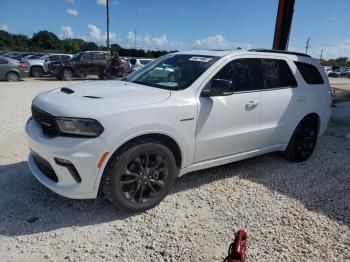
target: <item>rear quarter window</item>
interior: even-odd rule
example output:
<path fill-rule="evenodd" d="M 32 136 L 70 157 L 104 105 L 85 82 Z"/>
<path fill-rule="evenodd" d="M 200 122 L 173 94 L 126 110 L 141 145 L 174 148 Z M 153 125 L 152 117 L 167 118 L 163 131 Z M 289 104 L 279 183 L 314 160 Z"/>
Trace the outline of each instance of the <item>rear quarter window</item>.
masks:
<path fill-rule="evenodd" d="M 323 84 L 324 82 L 322 77 L 318 69 L 314 66 L 310 64 L 299 62 L 295 62 L 296 65 L 298 69 L 306 83 L 311 84 Z"/>

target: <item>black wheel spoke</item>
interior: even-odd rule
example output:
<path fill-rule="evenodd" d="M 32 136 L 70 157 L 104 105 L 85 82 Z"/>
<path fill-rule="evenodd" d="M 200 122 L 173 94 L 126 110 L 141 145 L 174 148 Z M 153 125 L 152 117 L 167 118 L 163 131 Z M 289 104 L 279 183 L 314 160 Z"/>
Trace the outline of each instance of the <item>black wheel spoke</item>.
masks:
<path fill-rule="evenodd" d="M 164 186 L 164 182 L 162 180 L 158 180 L 152 179 L 149 181 L 154 183 L 161 188 Z"/>
<path fill-rule="evenodd" d="M 133 178 L 135 179 L 125 180 L 124 180 L 120 182 L 122 185 L 134 183 L 134 182 L 138 181 L 138 178 Z"/>
<path fill-rule="evenodd" d="M 165 185 L 168 178 L 168 164 L 162 155 L 152 152 L 141 152 L 128 161 L 122 170 L 122 173 L 120 177 L 120 189 L 123 193 L 125 199 L 135 204 L 141 204 L 156 199 L 159 195 L 159 193 L 165 189 Z"/>
<path fill-rule="evenodd" d="M 153 187 L 155 186 L 153 186 L 151 181 L 148 181 L 147 186 L 148 184 L 148 186 L 151 190 L 153 193 L 157 193 L 158 191 Z"/>
<path fill-rule="evenodd" d="M 141 191 L 139 196 L 137 200 L 138 203 L 144 202 L 141 200 L 143 200 L 144 186 L 143 184 L 139 184 L 141 185 Z"/>

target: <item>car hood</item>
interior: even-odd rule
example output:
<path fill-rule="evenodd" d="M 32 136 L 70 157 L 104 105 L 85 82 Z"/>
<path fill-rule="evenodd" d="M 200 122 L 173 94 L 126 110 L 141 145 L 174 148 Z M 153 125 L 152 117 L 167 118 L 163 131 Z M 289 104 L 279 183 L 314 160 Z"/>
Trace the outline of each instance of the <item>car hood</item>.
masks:
<path fill-rule="evenodd" d="M 140 106 L 162 102 L 170 97 L 170 91 L 166 90 L 123 81 L 88 81 L 78 84 L 57 89 L 39 94 L 33 101 L 33 105 L 46 112 L 54 116 L 75 117 L 82 117 L 91 118 L 105 112 L 113 110 L 124 109 L 128 107 L 133 107 Z"/>

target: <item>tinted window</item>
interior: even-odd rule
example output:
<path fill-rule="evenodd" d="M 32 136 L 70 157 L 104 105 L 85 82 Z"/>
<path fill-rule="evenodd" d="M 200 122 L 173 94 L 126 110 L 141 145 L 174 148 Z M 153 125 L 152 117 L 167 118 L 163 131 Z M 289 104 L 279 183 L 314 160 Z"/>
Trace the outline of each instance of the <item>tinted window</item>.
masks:
<path fill-rule="evenodd" d="M 91 53 L 83 53 L 80 57 L 80 61 L 84 61 L 91 60 Z"/>
<path fill-rule="evenodd" d="M 67 55 L 62 55 L 61 58 L 62 60 L 66 61 L 70 59 L 71 57 Z"/>
<path fill-rule="evenodd" d="M 306 83 L 311 84 L 323 84 L 324 82 L 322 77 L 320 73 L 316 67 L 310 64 L 299 62 L 295 62 L 296 65 L 301 74 L 304 79 Z"/>
<path fill-rule="evenodd" d="M 105 55 L 102 53 L 93 53 L 93 60 L 106 60 Z"/>
<path fill-rule="evenodd" d="M 53 55 L 49 57 L 48 60 L 51 61 L 56 61 L 60 59 L 60 56 L 58 55 Z"/>
<path fill-rule="evenodd" d="M 1 59 L 0 60 L 0 64 L 7 64 L 9 62 L 7 60 Z"/>
<path fill-rule="evenodd" d="M 245 59 L 240 59 L 234 60 L 226 65 L 217 73 L 213 79 L 224 79 L 232 81 L 235 89 L 235 91 L 244 91 L 255 90 L 259 89 L 256 80 L 257 72 L 256 68 L 257 64 L 256 63 L 257 59 L 247 58 L 243 58 Z"/>
<path fill-rule="evenodd" d="M 260 59 L 261 77 L 262 82 L 259 86 L 263 89 L 269 89 L 285 87 L 291 87 L 297 86 L 296 80 L 290 68 L 285 60 L 273 59 Z"/>

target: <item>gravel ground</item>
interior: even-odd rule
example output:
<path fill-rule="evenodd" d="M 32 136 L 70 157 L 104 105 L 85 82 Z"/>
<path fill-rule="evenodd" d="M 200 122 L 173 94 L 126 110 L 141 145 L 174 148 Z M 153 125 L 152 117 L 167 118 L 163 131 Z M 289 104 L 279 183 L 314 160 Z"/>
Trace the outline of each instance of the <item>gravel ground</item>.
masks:
<path fill-rule="evenodd" d="M 30 103 L 34 96 L 40 92 L 69 83 L 46 80 L 28 80 L 17 83 L 0 82 L 0 250 L 1 261 L 222 261 L 237 229 L 245 229 L 248 233 L 248 261 L 350 261 L 350 140 L 344 137 L 350 133 L 350 122 L 345 119 L 333 119 L 325 135 L 320 139 L 314 154 L 309 161 L 302 163 L 291 163 L 285 160 L 277 153 L 270 154 L 223 166 L 192 173 L 178 178 L 171 194 L 157 207 L 144 213 L 136 214 L 115 210 L 105 199 L 87 200 L 70 200 L 50 192 L 32 177 L 26 165 L 28 150 L 24 137 L 25 120 L 30 114 Z"/>

